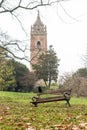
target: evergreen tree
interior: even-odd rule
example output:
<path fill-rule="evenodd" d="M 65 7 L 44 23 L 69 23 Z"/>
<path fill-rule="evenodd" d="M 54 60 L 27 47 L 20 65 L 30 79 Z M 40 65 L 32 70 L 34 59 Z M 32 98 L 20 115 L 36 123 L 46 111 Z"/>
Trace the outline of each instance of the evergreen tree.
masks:
<path fill-rule="evenodd" d="M 38 59 L 38 63 L 35 65 L 33 65 L 33 69 L 34 69 L 38 78 L 39 79 L 43 79 L 45 83 L 46 86 L 50 88 L 50 87 L 52 80 L 57 81 L 58 75 L 58 68 L 59 64 L 57 63 L 59 63 L 59 59 L 57 57 L 56 53 L 55 53 L 53 48 L 51 46 L 47 52 L 40 55 Z"/>
<path fill-rule="evenodd" d="M 13 89 L 15 86 L 16 88 L 16 79 L 15 75 L 16 77 L 15 72 L 15 68 L 13 66 L 12 62 L 9 60 L 5 60 L 1 62 L 0 65 L 1 66 L 0 69 L 0 90 L 4 90 Z"/>

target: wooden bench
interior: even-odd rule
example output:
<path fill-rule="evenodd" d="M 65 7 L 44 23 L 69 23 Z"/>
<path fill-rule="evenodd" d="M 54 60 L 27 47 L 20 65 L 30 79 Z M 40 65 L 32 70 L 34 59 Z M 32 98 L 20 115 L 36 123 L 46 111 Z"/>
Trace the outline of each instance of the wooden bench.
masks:
<path fill-rule="evenodd" d="M 52 102 L 57 101 L 64 101 L 65 100 L 67 105 L 70 106 L 70 102 L 68 101 L 70 101 L 71 93 L 71 88 L 70 90 L 68 89 L 63 90 L 65 89 L 63 89 L 59 89 L 61 90 L 51 91 L 50 91 L 42 93 L 38 93 L 36 97 L 35 96 L 32 98 L 32 102 L 31 103 L 35 106 L 37 106 L 37 104 L 42 103 Z M 42 95 L 46 95 L 47 96 L 48 94 L 53 96 L 48 97 L 42 97 Z M 54 95 L 55 95 L 55 96 L 54 97 Z"/>

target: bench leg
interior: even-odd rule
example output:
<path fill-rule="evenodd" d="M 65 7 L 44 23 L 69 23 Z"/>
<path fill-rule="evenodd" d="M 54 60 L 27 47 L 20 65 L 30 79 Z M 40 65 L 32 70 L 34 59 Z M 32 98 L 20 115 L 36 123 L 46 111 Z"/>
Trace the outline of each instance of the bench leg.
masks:
<path fill-rule="evenodd" d="M 67 101 L 66 105 L 68 105 L 70 107 L 71 106 L 69 100 L 65 100 Z"/>
<path fill-rule="evenodd" d="M 36 108 L 37 106 L 37 102 L 32 102 L 32 103 Z"/>

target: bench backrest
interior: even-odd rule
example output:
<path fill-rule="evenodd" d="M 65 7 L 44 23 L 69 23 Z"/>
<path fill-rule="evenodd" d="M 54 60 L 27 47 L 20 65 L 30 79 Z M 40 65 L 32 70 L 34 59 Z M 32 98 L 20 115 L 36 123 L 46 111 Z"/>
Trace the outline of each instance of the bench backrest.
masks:
<path fill-rule="evenodd" d="M 51 90 L 44 92 L 36 94 L 39 96 L 45 94 L 63 94 L 61 95 L 66 94 L 71 95 L 71 91 L 73 90 L 70 89 L 61 89 L 57 90 Z"/>

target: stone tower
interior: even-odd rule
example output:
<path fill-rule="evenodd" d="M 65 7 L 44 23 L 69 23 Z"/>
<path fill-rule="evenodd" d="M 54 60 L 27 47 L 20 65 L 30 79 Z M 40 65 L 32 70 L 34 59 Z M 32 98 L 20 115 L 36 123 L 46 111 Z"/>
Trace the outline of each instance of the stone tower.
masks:
<path fill-rule="evenodd" d="M 35 22 L 31 27 L 31 34 L 30 49 L 30 59 L 31 61 L 30 70 L 33 71 L 32 64 L 36 64 L 38 60 L 38 56 L 42 53 L 45 53 L 47 50 L 47 34 L 46 27 L 42 22 L 40 18 L 39 12 L 38 10 L 38 14 Z"/>

